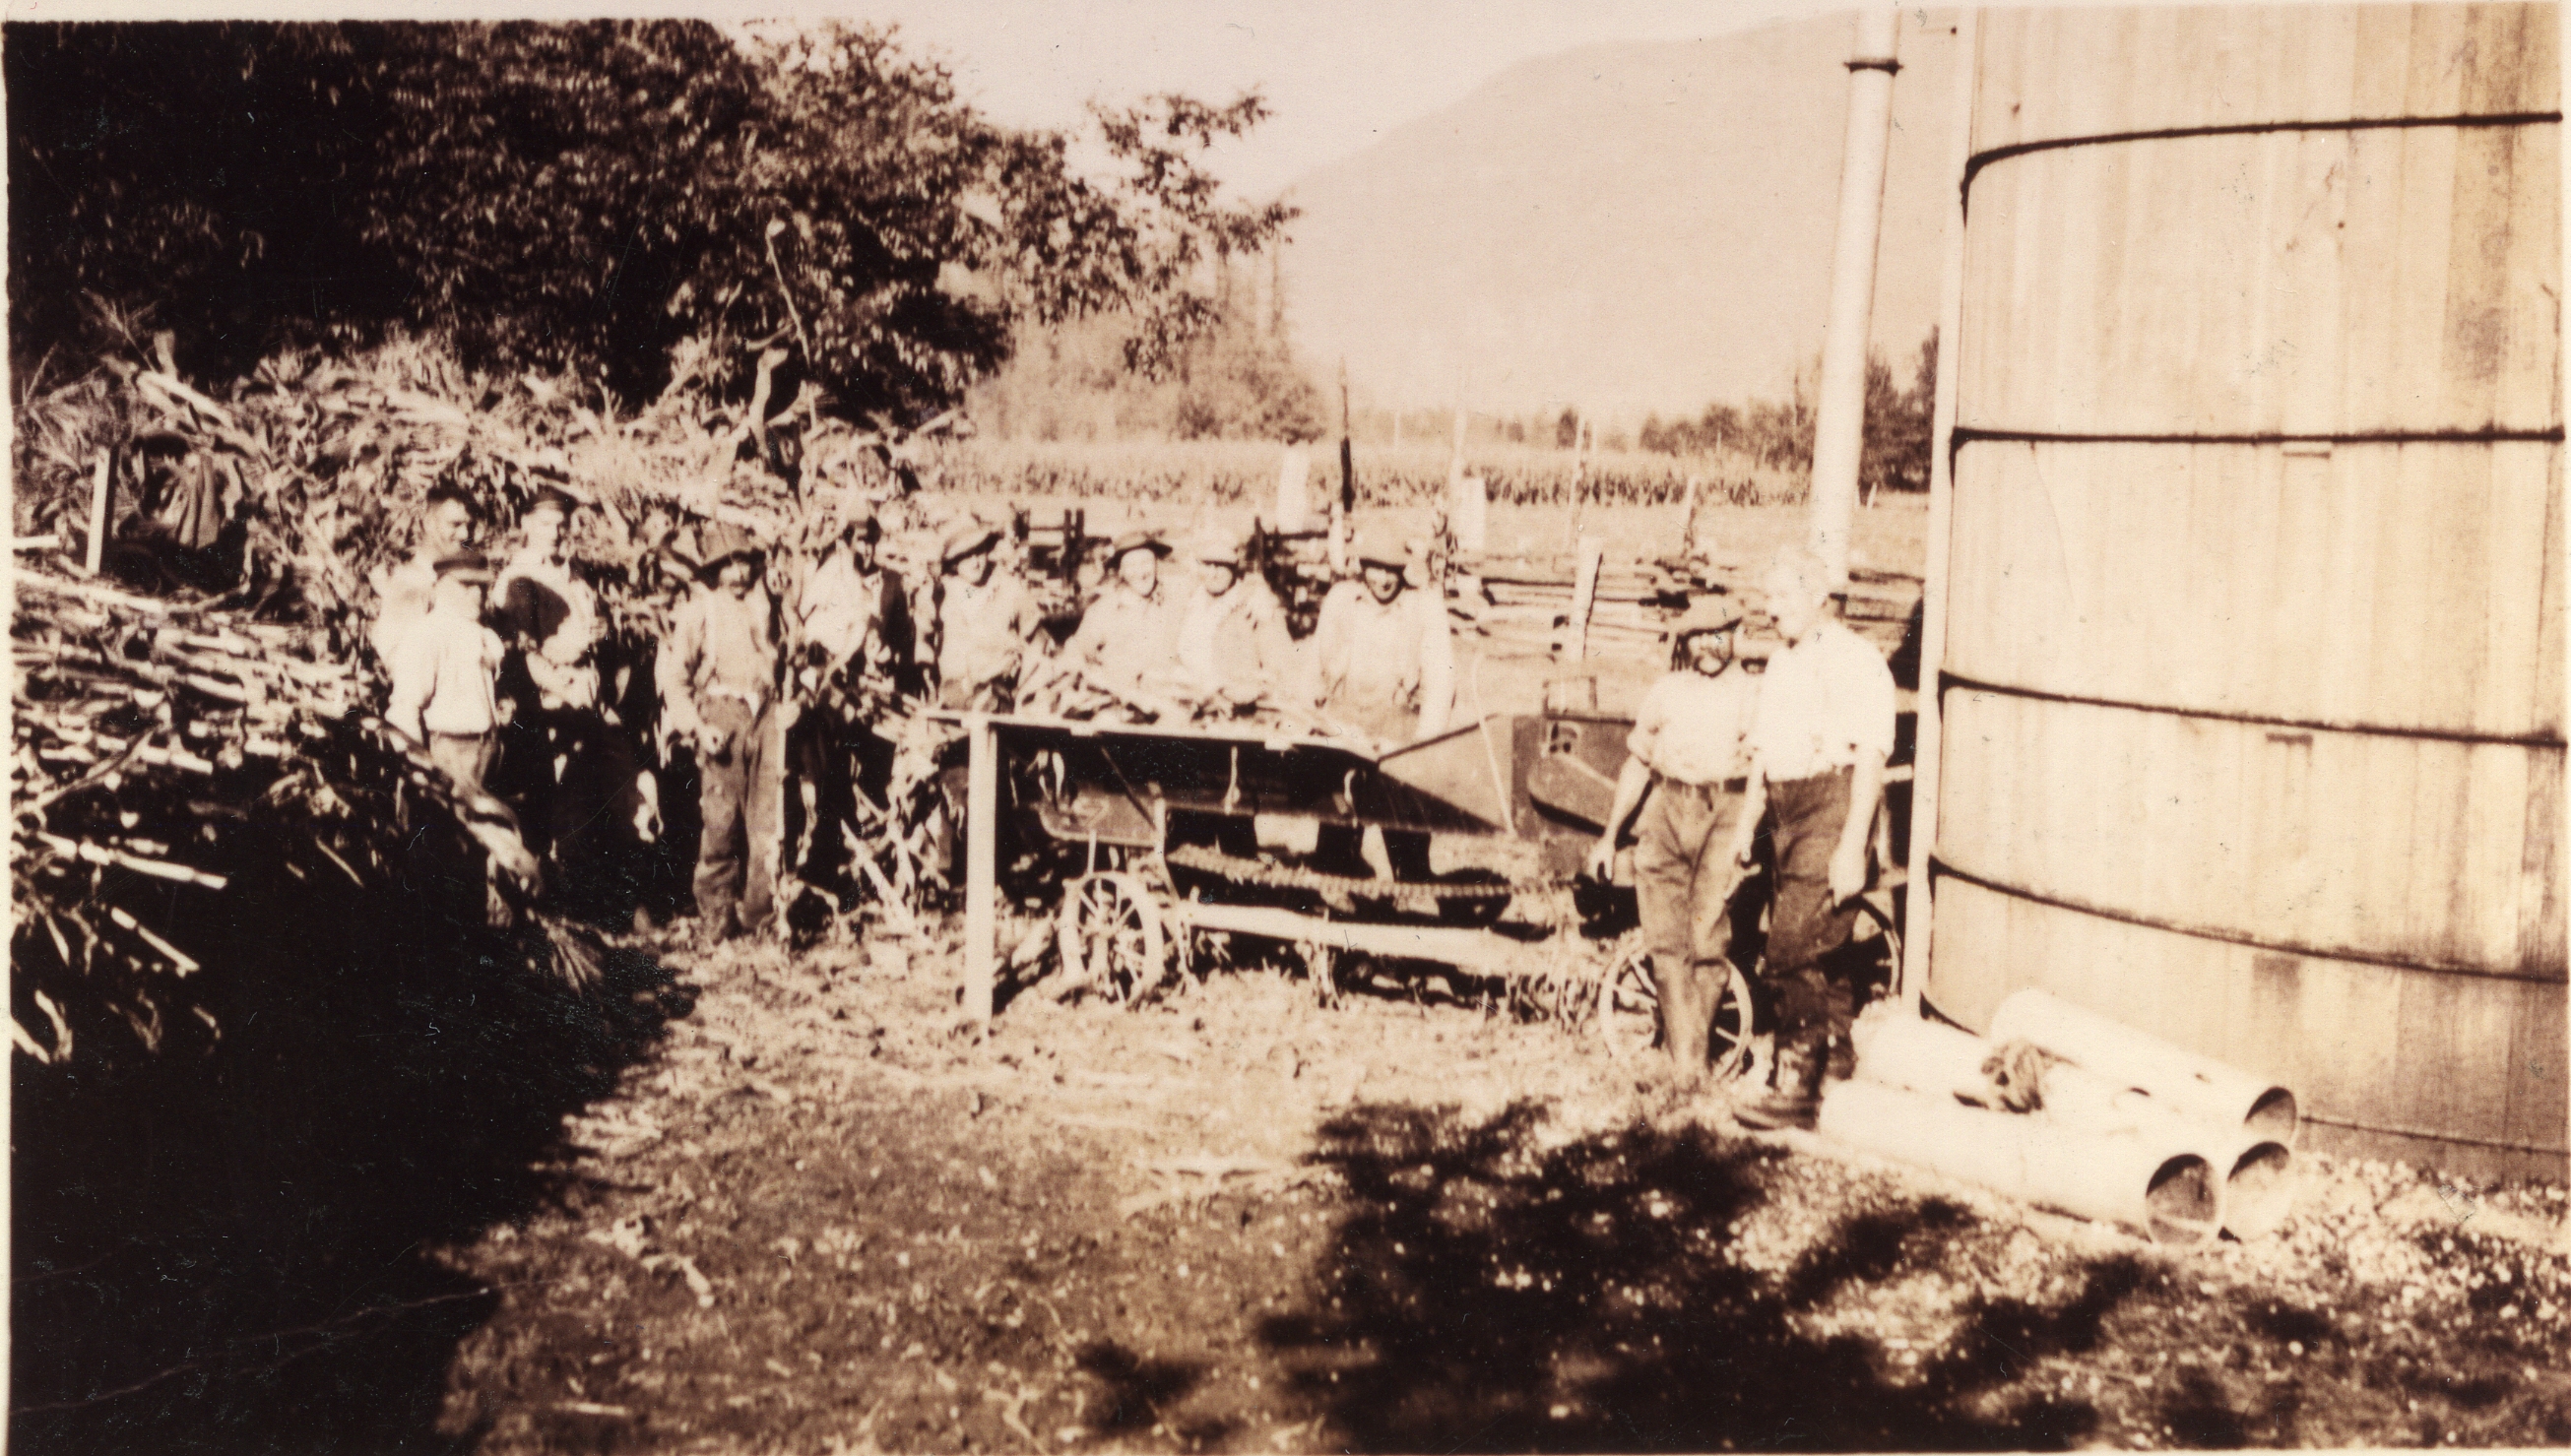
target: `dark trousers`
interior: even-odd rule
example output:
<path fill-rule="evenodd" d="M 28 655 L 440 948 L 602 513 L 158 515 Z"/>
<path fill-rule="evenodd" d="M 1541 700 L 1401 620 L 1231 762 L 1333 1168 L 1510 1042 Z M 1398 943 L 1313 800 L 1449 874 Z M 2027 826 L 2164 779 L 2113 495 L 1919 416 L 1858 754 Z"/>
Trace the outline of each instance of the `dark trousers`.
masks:
<path fill-rule="evenodd" d="M 1701 1071 L 1708 1065 L 1712 1022 L 1731 968 L 1729 897 L 1738 880 L 1728 850 L 1738 822 L 1741 797 L 1720 785 L 1695 786 L 1657 778 L 1639 821 L 1635 863 L 1637 896 L 1645 942 L 1651 954 L 1665 1046 L 1682 1075 Z"/>
<path fill-rule="evenodd" d="M 1845 959 L 1834 954 L 1849 943 L 1856 918 L 1854 904 L 1835 904 L 1828 883 L 1828 868 L 1850 811 L 1852 770 L 1843 768 L 1802 778 L 1770 783 L 1768 796 L 1776 875 L 1764 977 L 1774 997 L 1779 1046 L 1812 1047 L 1848 1031 L 1854 1003 L 1854 988 L 1834 982 L 1834 963 Z"/>
<path fill-rule="evenodd" d="M 745 704 L 720 699 L 702 711 L 710 739 L 721 733 L 722 742 L 700 747 L 702 828 L 694 888 L 699 914 L 710 924 L 721 925 L 729 915 L 745 928 L 755 928 L 767 919 L 771 906 L 778 829 L 779 783 L 778 745 L 771 742 L 772 707 L 754 715 Z"/>
<path fill-rule="evenodd" d="M 1317 827 L 1313 864 L 1325 873 L 1358 877 L 1370 876 L 1372 870 L 1362 856 L 1363 826 L 1324 823 Z M 1423 882 L 1433 878 L 1430 854 L 1430 835 L 1424 831 L 1384 828 L 1382 832 L 1386 858 L 1397 881 Z"/>

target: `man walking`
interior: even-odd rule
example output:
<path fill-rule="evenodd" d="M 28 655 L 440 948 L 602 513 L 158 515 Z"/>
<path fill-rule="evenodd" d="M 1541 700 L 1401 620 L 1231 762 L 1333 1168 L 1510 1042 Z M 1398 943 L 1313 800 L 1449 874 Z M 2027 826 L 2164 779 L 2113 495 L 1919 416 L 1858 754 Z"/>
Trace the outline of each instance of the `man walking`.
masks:
<path fill-rule="evenodd" d="M 1674 629 L 1676 666 L 1647 693 L 1639 710 L 1607 822 L 1586 866 L 1594 880 L 1609 881 L 1620 834 L 1641 808 L 1634 868 L 1643 931 L 1658 994 L 1663 1046 L 1681 1087 L 1694 1086 L 1708 1070 L 1711 1024 L 1731 966 L 1728 903 L 1741 878 L 1733 854 L 1749 760 L 1749 736 L 1759 701 L 1758 683 L 1734 667 L 1734 635 L 1743 613 L 1730 599 L 1706 596 L 1693 603 Z"/>
<path fill-rule="evenodd" d="M 704 529 L 703 583 L 679 609 L 659 652 L 655 676 L 663 704 L 662 729 L 670 745 L 693 747 L 701 776 L 702 833 L 694 887 L 702 934 L 711 942 L 763 925 L 771 908 L 779 803 L 767 788 L 778 667 L 770 598 L 759 585 L 763 553 L 742 528 L 720 521 Z"/>
<path fill-rule="evenodd" d="M 1854 987 L 1833 995 L 1830 960 L 1851 939 L 1854 899 L 1867 887 L 1869 843 L 1894 733 L 1895 690 L 1883 657 L 1829 614 L 1830 578 L 1824 565 L 1808 551 L 1792 548 L 1778 557 L 1764 579 L 1771 611 L 1789 647 L 1772 661 L 1763 680 L 1754 729 L 1749 797 L 1734 837 L 1734 858 L 1747 865 L 1762 814 L 1771 815 L 1776 880 L 1764 974 L 1776 1002 L 1778 1051 L 1773 1085 L 1736 1105 L 1736 1116 L 1751 1127 L 1811 1127 L 1832 1041 L 1847 1036 L 1854 1008 Z"/>

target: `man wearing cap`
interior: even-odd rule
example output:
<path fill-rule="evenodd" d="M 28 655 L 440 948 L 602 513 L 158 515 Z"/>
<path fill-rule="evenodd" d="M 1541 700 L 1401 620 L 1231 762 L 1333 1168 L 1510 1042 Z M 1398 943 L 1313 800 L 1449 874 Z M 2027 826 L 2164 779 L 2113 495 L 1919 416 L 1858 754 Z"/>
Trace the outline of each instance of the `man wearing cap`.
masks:
<path fill-rule="evenodd" d="M 648 794 L 637 755 L 603 711 L 598 653 L 605 632 L 595 591 L 573 571 L 566 547 L 567 529 L 579 503 L 566 492 L 550 486 L 539 492 L 520 521 L 524 542 L 494 583 L 490 621 L 513 655 L 501 678 L 502 693 L 518 703 L 506 729 L 501 771 L 510 792 L 522 799 L 521 817 L 540 837 L 537 847 L 564 869 L 566 884 L 597 878 L 586 873 L 606 846 L 599 836 L 617 824 L 608 805 L 636 791 Z"/>
<path fill-rule="evenodd" d="M 1036 602 L 1020 579 L 998 571 L 997 548 L 1004 534 L 997 527 L 969 518 L 949 531 L 940 547 L 944 591 L 939 606 L 938 661 L 940 707 L 955 710 L 1001 712 L 1011 706 L 1022 661 L 1042 623 Z"/>
<path fill-rule="evenodd" d="M 1155 532 L 1137 529 L 1115 539 L 1105 560 L 1110 579 L 1058 656 L 1033 669 L 1024 693 L 1073 671 L 1127 710 L 1157 708 L 1160 680 L 1166 680 L 1174 669 L 1179 623 L 1172 595 L 1162 580 L 1161 564 L 1172 548 Z"/>
<path fill-rule="evenodd" d="M 1732 857 L 1749 759 L 1749 734 L 1758 705 L 1758 681 L 1734 669 L 1734 635 L 1743 613 L 1730 599 L 1708 595 L 1695 601 L 1673 630 L 1675 664 L 1641 702 L 1607 822 L 1586 866 L 1593 880 L 1610 880 L 1619 836 L 1640 808 L 1634 871 L 1643 931 L 1658 993 L 1663 1046 L 1682 1085 L 1695 1083 L 1707 1070 L 1711 1023 L 1726 979 L 1730 944 L 1726 908 L 1741 875 Z"/>
<path fill-rule="evenodd" d="M 816 701 L 823 690 L 835 685 L 864 689 L 876 697 L 889 696 L 915 642 L 906 593 L 899 575 L 879 562 L 881 527 L 875 508 L 861 499 L 848 508 L 836 539 L 793 589 L 788 628 L 797 649 L 794 666 L 800 699 Z"/>
<path fill-rule="evenodd" d="M 1386 744 L 1404 743 L 1443 732 L 1453 708 L 1453 663 L 1451 637 L 1443 604 L 1435 590 L 1408 591 L 1406 542 L 1387 523 L 1375 522 L 1358 535 L 1355 552 L 1360 578 L 1335 584 L 1323 599 L 1314 635 L 1312 701 L 1329 721 L 1349 726 Z"/>
<path fill-rule="evenodd" d="M 1409 590 L 1407 542 L 1387 522 L 1375 521 L 1357 535 L 1353 552 L 1360 576 L 1334 584 L 1321 603 L 1312 644 L 1310 697 L 1328 726 L 1348 728 L 1387 747 L 1443 732 L 1453 707 L 1452 641 L 1440 593 Z M 1362 877 L 1370 872 L 1361 854 L 1362 831 L 1349 825 L 1322 824 L 1316 838 L 1313 862 L 1325 872 Z M 1430 877 L 1429 836 L 1422 831 L 1383 829 L 1384 859 L 1396 880 L 1423 880 Z"/>
<path fill-rule="evenodd" d="M 663 704 L 662 728 L 667 743 L 693 747 L 701 776 L 702 833 L 694 889 L 704 935 L 717 940 L 764 923 L 770 911 L 780 801 L 771 788 L 771 756 L 782 748 L 771 740 L 778 667 L 770 598 L 758 584 L 762 552 L 741 527 L 718 521 L 703 531 L 702 583 L 679 609 L 659 651 L 655 676 Z"/>
<path fill-rule="evenodd" d="M 377 568 L 369 577 L 378 599 L 377 616 L 367 635 L 378 659 L 389 671 L 401 636 L 429 613 L 437 579 L 436 562 L 471 546 L 477 518 L 471 496 L 462 488 L 451 483 L 435 485 L 426 494 L 420 519 L 419 539 L 411 557 L 402 564 Z"/>
<path fill-rule="evenodd" d="M 882 521 L 874 506 L 860 497 L 847 506 L 834 540 L 791 588 L 787 614 L 788 664 L 796 710 L 787 736 L 787 764 L 796 783 L 796 866 L 807 879 L 827 879 L 845 852 L 836 826 L 855 817 L 857 782 L 865 777 L 879 790 L 890 769 L 892 749 L 872 728 L 899 697 L 917 690 L 913 658 L 919 647 L 911 599 L 900 574 L 881 561 Z"/>
<path fill-rule="evenodd" d="M 1773 1086 L 1736 1105 L 1739 1120 L 1758 1127 L 1812 1126 L 1832 1039 L 1845 1039 L 1853 1015 L 1854 988 L 1832 988 L 1834 954 L 1848 943 L 1854 924 L 1853 902 L 1867 885 L 1869 843 L 1894 734 L 1895 689 L 1883 656 L 1829 614 L 1832 579 L 1819 559 L 1804 549 L 1781 552 L 1762 581 L 1786 648 L 1767 667 L 1753 730 L 1749 797 L 1734 833 L 1734 858 L 1747 865 L 1760 819 L 1769 815 L 1777 876 L 1763 975 L 1776 1001 L 1777 1055 Z"/>
<path fill-rule="evenodd" d="M 425 746 L 433 762 L 469 794 L 485 792 L 485 781 L 497 744 L 498 711 L 494 684 L 505 653 L 500 637 L 483 624 L 485 593 L 494 576 L 486 558 L 468 546 L 437 560 L 431 609 L 400 639 L 392 665 L 392 689 L 386 717 L 389 724 Z"/>
<path fill-rule="evenodd" d="M 1196 585 L 1182 608 L 1177 644 L 1179 668 L 1192 693 L 1222 712 L 1282 697 L 1295 678 L 1292 645 L 1282 607 L 1262 583 L 1246 582 L 1248 543 L 1242 534 L 1217 529 L 1203 535 L 1192 552 L 1199 566 Z"/>

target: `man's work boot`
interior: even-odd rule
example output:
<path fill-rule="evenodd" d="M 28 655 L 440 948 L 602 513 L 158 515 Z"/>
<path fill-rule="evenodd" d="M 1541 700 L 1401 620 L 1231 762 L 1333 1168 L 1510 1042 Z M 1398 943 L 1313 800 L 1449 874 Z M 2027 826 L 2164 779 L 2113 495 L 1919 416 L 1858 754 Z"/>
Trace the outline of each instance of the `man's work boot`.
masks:
<path fill-rule="evenodd" d="M 1739 1097 L 1733 1109 L 1736 1120 L 1747 1127 L 1770 1130 L 1813 1128 L 1817 1119 L 1820 1086 L 1825 1068 L 1825 1043 L 1807 1043 L 1796 1046 L 1780 1045 L 1776 1057 L 1775 1087 Z"/>

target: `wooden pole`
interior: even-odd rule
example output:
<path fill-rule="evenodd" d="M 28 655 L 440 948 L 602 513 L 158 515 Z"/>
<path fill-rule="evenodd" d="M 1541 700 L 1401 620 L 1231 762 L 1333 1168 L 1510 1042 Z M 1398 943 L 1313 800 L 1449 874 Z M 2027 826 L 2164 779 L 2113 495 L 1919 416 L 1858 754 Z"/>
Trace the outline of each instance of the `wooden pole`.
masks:
<path fill-rule="evenodd" d="M 1604 542 L 1597 537 L 1584 535 L 1579 538 L 1578 563 L 1571 613 L 1569 658 L 1575 663 L 1585 663 L 1588 653 L 1588 637 L 1603 560 Z"/>
<path fill-rule="evenodd" d="M 1947 630 L 1947 585 L 1951 554 L 1953 430 L 1956 421 L 1965 248 L 1965 221 L 1960 185 L 1947 201 L 1931 429 L 1931 464 L 1921 642 L 1915 700 L 1916 721 L 1902 965 L 1898 972 L 1898 994 L 1907 1013 L 1915 1016 L 1929 976 L 1933 922 L 1932 856 L 1935 848 L 1942 745 L 1942 701 L 1939 688 Z M 1977 78 L 1976 9 L 1963 10 L 1957 31 L 1961 64 L 1956 85 L 1946 176 L 1960 181 L 1971 152 L 1971 125 Z"/>
<path fill-rule="evenodd" d="M 1329 525 L 1329 562 L 1334 575 L 1344 573 L 1348 566 L 1347 522 L 1353 508 L 1355 495 L 1351 433 L 1352 424 L 1346 366 L 1343 355 L 1339 361 L 1338 381 L 1342 400 L 1342 436 L 1340 444 L 1340 481 L 1338 491 L 1333 501 Z"/>
<path fill-rule="evenodd" d="M 103 448 L 94 469 L 92 510 L 86 545 L 85 565 L 88 573 L 95 575 L 101 570 L 105 537 L 112 497 L 112 451 Z"/>
<path fill-rule="evenodd" d="M 1857 12 L 1853 56 L 1846 63 L 1850 84 L 1827 329 L 1825 336 L 1810 482 L 1811 544 L 1827 568 L 1834 591 L 1846 584 L 1862 444 L 1867 356 L 1889 130 L 1899 11 L 1875 5 Z"/>
<path fill-rule="evenodd" d="M 968 1015 L 986 1030 L 993 1016 L 996 955 L 996 827 L 997 763 L 993 730 L 988 715 L 967 715 L 968 758 L 965 960 L 965 1006 Z"/>

